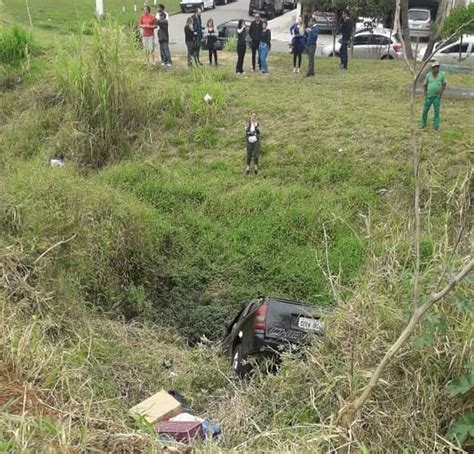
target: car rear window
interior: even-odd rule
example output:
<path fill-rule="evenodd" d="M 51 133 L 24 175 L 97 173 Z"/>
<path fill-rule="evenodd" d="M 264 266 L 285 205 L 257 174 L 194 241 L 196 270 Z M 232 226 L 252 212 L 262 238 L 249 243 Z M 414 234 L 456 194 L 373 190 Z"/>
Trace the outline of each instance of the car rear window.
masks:
<path fill-rule="evenodd" d="M 425 21 L 429 20 L 431 14 L 427 11 L 417 10 L 410 10 L 408 14 L 410 20 L 421 21 Z"/>

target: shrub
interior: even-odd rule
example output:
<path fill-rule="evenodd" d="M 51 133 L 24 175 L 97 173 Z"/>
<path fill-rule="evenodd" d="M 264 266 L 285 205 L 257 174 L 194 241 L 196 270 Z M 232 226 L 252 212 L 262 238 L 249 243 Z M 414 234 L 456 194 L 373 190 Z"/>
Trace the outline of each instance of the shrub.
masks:
<path fill-rule="evenodd" d="M 136 94 L 133 90 L 133 74 L 125 64 L 125 54 L 130 43 L 120 27 L 101 27 L 96 23 L 90 49 L 80 37 L 69 49 L 62 49 L 56 63 L 56 83 L 63 96 L 72 108 L 79 121 L 83 139 L 79 144 L 79 153 L 78 160 L 86 166 L 98 167 L 111 162 L 117 161 L 122 157 L 127 144 L 133 135 L 129 132 L 136 128 L 141 119 Z"/>
<path fill-rule="evenodd" d="M 233 37 L 230 37 L 225 44 L 224 49 L 225 51 L 230 52 L 236 52 L 237 48 L 237 38 Z"/>
<path fill-rule="evenodd" d="M 0 61 L 1 63 L 13 66 L 18 66 L 21 62 L 27 58 L 35 47 L 33 37 L 31 33 L 16 25 L 12 26 L 12 27 L 0 30 Z"/>

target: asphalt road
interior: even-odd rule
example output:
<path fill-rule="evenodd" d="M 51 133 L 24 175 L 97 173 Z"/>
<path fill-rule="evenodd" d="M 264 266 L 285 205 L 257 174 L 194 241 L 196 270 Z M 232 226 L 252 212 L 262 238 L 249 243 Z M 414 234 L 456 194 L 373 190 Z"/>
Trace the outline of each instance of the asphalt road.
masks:
<path fill-rule="evenodd" d="M 205 10 L 202 14 L 202 22 L 204 27 L 208 19 L 212 18 L 216 27 L 227 20 L 240 19 L 252 20 L 248 15 L 249 0 L 239 0 L 225 5 L 216 6 L 215 10 Z M 288 44 L 290 40 L 289 29 L 295 15 L 295 11 L 290 11 L 281 16 L 276 18 L 269 22 L 269 27 L 272 32 L 272 51 L 281 52 L 289 52 Z M 169 21 L 170 49 L 172 53 L 186 53 L 186 48 L 184 38 L 184 28 L 186 20 L 192 14 L 184 14 L 181 13 L 170 16 Z M 318 50 L 322 49 L 322 45 L 332 43 L 332 39 L 330 35 L 320 35 L 318 42 L 319 46 Z"/>

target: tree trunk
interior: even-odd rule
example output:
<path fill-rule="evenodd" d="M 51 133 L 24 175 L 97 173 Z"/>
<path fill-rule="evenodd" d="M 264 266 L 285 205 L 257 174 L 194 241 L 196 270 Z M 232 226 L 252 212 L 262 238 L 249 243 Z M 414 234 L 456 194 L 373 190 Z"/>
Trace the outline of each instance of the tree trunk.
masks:
<path fill-rule="evenodd" d="M 409 60 L 413 60 L 413 53 L 411 45 L 411 41 L 410 37 L 408 19 L 408 0 L 402 0 L 401 11 L 401 16 L 402 28 L 401 32 L 404 40 L 406 44 L 405 50 L 406 56 Z"/>
<path fill-rule="evenodd" d="M 437 14 L 436 19 L 432 25 L 431 31 L 428 43 L 423 59 L 425 59 L 432 54 L 436 41 L 441 30 L 443 26 L 446 15 L 447 0 L 440 0 L 439 6 Z"/>

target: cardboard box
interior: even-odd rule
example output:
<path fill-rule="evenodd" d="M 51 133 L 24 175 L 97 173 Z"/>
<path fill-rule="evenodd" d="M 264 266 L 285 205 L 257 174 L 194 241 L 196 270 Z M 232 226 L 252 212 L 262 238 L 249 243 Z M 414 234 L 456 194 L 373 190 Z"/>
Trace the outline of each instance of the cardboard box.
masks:
<path fill-rule="evenodd" d="M 198 421 L 163 421 L 157 423 L 155 427 L 158 434 L 164 435 L 168 435 L 179 442 L 190 443 L 198 438 L 203 439 L 205 435 L 202 423 Z"/>
<path fill-rule="evenodd" d="M 153 424 L 159 421 L 167 421 L 172 417 L 178 415 L 182 410 L 181 405 L 177 400 L 164 390 L 161 391 L 152 396 L 140 403 L 130 409 L 129 412 L 132 416 L 143 416 L 148 423 Z"/>

